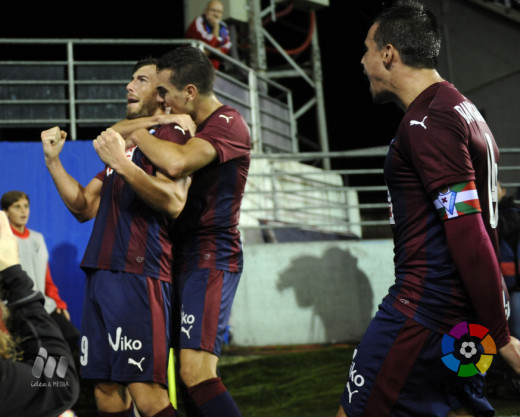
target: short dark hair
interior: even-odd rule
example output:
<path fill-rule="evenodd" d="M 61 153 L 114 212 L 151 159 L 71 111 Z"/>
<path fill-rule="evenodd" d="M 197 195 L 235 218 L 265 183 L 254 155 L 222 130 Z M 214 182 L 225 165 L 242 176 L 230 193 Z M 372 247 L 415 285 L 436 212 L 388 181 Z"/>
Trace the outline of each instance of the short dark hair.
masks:
<path fill-rule="evenodd" d="M 416 0 L 398 0 L 391 6 L 383 10 L 374 22 L 378 24 L 374 34 L 374 39 L 380 49 L 391 43 L 398 51 L 404 64 L 412 67 L 433 69 L 437 67 L 441 43 L 441 38 L 436 16 Z"/>
<path fill-rule="evenodd" d="M 18 201 L 23 198 L 27 199 L 28 202 L 30 202 L 29 198 L 27 194 L 21 191 L 13 190 L 14 191 L 9 191 L 3 194 L 0 201 L 0 205 L 2 210 L 6 210 L 12 205 Z"/>
<path fill-rule="evenodd" d="M 213 93 L 213 85 L 215 77 L 215 71 L 211 62 L 204 52 L 198 48 L 190 46 L 180 46 L 164 54 L 159 60 L 157 67 L 158 71 L 167 70 L 172 70 L 170 81 L 178 90 L 183 89 L 187 84 L 194 84 L 202 95 L 207 95 Z"/>
<path fill-rule="evenodd" d="M 132 74 L 133 74 L 142 67 L 149 65 L 156 65 L 156 67 L 158 63 L 158 59 L 153 57 L 147 57 L 137 61 L 132 70 Z"/>

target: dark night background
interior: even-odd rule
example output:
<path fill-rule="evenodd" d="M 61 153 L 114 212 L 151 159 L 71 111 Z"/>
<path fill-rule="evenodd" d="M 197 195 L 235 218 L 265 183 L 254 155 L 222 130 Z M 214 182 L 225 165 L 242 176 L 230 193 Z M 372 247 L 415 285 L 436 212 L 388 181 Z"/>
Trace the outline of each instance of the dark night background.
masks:
<path fill-rule="evenodd" d="M 364 51 L 363 42 L 374 15 L 381 9 L 382 0 L 329 0 L 330 6 L 320 9 L 316 13 L 322 62 L 327 125 L 331 151 L 384 145 L 388 144 L 397 126 L 402 113 L 392 105 L 374 105 L 371 100 L 366 79 L 362 72 L 360 61 Z M 10 5 L 3 13 L 6 24 L 0 25 L 0 37 L 7 38 L 126 38 L 163 39 L 183 37 L 185 24 L 182 8 L 171 1 L 170 6 L 159 6 L 159 2 L 136 3 L 132 5 L 128 3 L 107 1 L 72 3 L 62 8 L 47 3 L 25 6 Z M 296 48 L 303 44 L 307 34 L 309 14 L 301 10 L 294 11 L 265 27 L 283 47 L 289 49 Z M 301 134 L 317 142 L 311 115 L 308 124 L 304 121 L 299 128 Z M 133 60 L 141 57 L 133 50 L 120 50 L 118 58 Z M 297 81 L 289 80 L 287 85 L 293 87 L 295 102 L 298 108 L 298 91 L 304 91 L 306 84 L 300 89 Z M 96 59 L 101 51 L 93 49 L 85 52 L 89 59 Z M 276 54 L 267 54 L 270 65 L 279 63 Z M 308 56 L 308 50 L 293 58 L 299 62 L 304 61 Z M 283 4 L 277 7 L 277 11 L 285 9 Z M 314 151 L 312 146 L 301 150 Z"/>

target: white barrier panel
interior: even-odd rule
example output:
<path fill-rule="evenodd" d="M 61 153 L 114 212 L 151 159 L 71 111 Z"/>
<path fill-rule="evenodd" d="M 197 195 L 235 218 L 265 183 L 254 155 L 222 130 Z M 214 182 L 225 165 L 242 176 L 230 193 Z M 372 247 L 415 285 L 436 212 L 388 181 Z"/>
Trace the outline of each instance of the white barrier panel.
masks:
<path fill-rule="evenodd" d="M 258 346 L 348 342 L 359 341 L 378 306 L 393 281 L 393 242 L 386 240 L 370 240 L 366 241 L 314 242 L 252 245 L 244 247 L 244 270 L 234 303 L 231 320 L 233 344 L 237 346 Z"/>

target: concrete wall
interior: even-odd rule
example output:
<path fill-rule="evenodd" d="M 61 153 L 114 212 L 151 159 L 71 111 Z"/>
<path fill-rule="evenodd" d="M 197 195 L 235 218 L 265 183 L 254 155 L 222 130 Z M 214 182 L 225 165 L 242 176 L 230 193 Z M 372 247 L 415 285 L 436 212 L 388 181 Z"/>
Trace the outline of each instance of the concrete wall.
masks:
<path fill-rule="evenodd" d="M 451 82 L 477 106 L 486 119 L 491 128 L 499 147 L 520 147 L 520 131 L 518 125 L 518 112 L 520 108 L 520 59 L 517 48 L 520 43 L 520 27 L 519 23 L 466 0 L 425 0 L 424 3 L 436 13 L 442 25 L 443 41 L 439 70 L 442 76 Z M 500 180 L 519 182 L 518 172 L 500 174 Z M 510 165 L 518 155 L 509 155 L 502 160 Z"/>
<path fill-rule="evenodd" d="M 393 280 L 393 242 L 386 240 L 371 241 L 316 242 L 251 245 L 244 244 L 245 267 L 233 307 L 231 322 L 234 345 L 241 346 L 255 346 L 341 342 L 358 342 Z"/>

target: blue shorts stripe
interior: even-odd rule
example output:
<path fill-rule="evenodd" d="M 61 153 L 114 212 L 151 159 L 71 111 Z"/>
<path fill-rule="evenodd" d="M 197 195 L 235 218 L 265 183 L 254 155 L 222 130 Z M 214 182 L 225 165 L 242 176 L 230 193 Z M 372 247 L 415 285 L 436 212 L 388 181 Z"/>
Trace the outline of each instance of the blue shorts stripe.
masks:
<path fill-rule="evenodd" d="M 232 305 L 239 282 L 241 273 L 233 273 L 221 270 L 201 269 L 179 274 L 178 279 L 178 289 L 180 309 L 179 346 L 182 349 L 202 349 L 213 353 L 219 357 L 221 350 L 224 336 L 231 312 Z"/>

